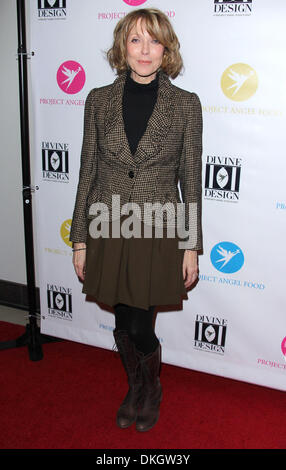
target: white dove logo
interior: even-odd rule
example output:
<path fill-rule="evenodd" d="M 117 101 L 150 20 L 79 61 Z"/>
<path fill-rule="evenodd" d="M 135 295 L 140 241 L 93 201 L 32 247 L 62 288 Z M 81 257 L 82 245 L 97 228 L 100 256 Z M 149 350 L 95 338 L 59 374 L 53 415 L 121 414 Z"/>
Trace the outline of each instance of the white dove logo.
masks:
<path fill-rule="evenodd" d="M 217 263 L 223 262 L 223 264 L 219 267 L 222 268 L 228 263 L 229 263 L 232 258 L 239 253 L 240 253 L 240 250 L 238 249 L 233 252 L 232 252 L 229 250 L 224 249 L 223 247 L 219 246 L 219 249 L 218 247 L 217 251 L 221 256 L 222 254 L 222 258 L 216 260 L 216 264 Z"/>
<path fill-rule="evenodd" d="M 79 92 L 83 87 L 85 83 L 85 73 L 83 67 L 78 62 L 69 60 L 63 63 L 59 68 L 57 72 L 57 82 L 62 91 L 69 94 L 74 94 Z"/>
<path fill-rule="evenodd" d="M 243 101 L 248 99 L 253 96 L 257 89 L 258 85 L 258 78 L 256 73 L 254 69 L 248 65 L 242 63 L 238 63 L 232 65 L 225 70 L 222 76 L 221 81 L 221 86 L 222 90 L 227 97 L 232 100 L 237 101 Z"/>
<path fill-rule="evenodd" d="M 252 69 L 249 73 L 249 75 L 247 75 L 241 74 L 232 69 L 229 71 L 228 76 L 234 83 L 227 88 L 229 90 L 234 89 L 234 91 L 232 95 L 233 96 L 238 92 L 245 82 L 247 80 L 254 74 L 254 71 Z"/>
<path fill-rule="evenodd" d="M 67 89 L 69 88 L 76 76 L 76 75 L 83 69 L 79 66 L 77 70 L 68 69 L 67 67 L 63 66 L 62 69 L 62 73 L 68 77 L 67 79 L 61 82 L 62 85 L 66 83 L 68 83 L 67 87 L 65 88 Z"/>
<path fill-rule="evenodd" d="M 232 273 L 236 272 L 241 269 L 241 268 L 244 263 L 244 256 L 242 250 L 235 244 L 231 242 L 224 241 L 219 243 L 215 245 L 211 251 L 210 257 L 213 265 L 218 271 L 225 273 Z"/>

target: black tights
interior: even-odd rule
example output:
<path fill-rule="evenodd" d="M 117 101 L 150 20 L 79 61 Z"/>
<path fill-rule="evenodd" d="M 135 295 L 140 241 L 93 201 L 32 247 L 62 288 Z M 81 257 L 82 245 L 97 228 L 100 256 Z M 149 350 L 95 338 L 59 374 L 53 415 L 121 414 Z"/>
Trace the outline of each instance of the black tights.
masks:
<path fill-rule="evenodd" d="M 115 313 L 115 328 L 118 330 L 124 330 L 128 332 L 129 337 L 134 343 L 137 349 L 146 355 L 155 351 L 159 343 L 159 341 L 154 331 L 153 322 L 155 306 L 150 306 L 148 311 L 141 308 L 135 307 L 120 303 L 113 306 Z"/>

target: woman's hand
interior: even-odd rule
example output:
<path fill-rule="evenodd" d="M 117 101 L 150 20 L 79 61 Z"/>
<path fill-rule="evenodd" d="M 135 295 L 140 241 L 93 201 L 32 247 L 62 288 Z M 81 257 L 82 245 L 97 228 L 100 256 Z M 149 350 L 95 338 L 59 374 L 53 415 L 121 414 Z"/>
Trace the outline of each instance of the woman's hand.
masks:
<path fill-rule="evenodd" d="M 75 251 L 73 253 L 73 260 L 72 260 L 76 273 L 82 282 L 83 281 L 84 281 L 85 276 L 86 256 L 86 249 Z M 84 243 L 74 243 L 73 246 L 74 249 L 82 248 L 86 248 L 86 244 Z"/>
<path fill-rule="evenodd" d="M 196 280 L 198 277 L 198 258 L 197 251 L 191 250 L 185 250 L 183 261 L 183 276 L 184 284 L 186 288 L 190 287 Z"/>

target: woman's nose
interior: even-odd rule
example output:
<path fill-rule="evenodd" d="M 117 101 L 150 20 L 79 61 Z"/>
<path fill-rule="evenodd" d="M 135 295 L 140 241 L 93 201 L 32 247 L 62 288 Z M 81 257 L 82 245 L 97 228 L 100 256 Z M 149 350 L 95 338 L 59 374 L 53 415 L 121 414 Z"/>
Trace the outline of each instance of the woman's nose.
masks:
<path fill-rule="evenodd" d="M 148 41 L 143 41 L 142 44 L 142 51 L 141 49 L 142 54 L 146 54 L 145 55 L 149 53 L 150 49 L 149 50 L 149 45 Z"/>

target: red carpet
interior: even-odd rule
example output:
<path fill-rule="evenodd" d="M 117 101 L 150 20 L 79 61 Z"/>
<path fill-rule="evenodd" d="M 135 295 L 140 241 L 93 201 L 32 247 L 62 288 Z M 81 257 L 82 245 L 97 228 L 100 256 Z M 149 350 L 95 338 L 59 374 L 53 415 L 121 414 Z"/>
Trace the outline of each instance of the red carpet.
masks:
<path fill-rule="evenodd" d="M 117 428 L 115 422 L 116 411 L 127 390 L 126 381 L 118 353 L 69 341 L 43 344 L 44 360 L 37 362 L 29 361 L 27 347 L 0 351 L 1 383 L 1 397 L 0 406 L 1 426 L 0 449 L 286 449 L 286 416 L 285 393 L 275 390 L 163 364 L 161 374 L 163 393 L 160 418 L 156 426 L 147 433 L 137 433 L 134 426 L 125 430 Z M 0 341 L 15 339 L 25 331 L 23 327 L 0 322 Z"/>

